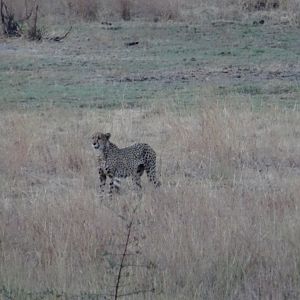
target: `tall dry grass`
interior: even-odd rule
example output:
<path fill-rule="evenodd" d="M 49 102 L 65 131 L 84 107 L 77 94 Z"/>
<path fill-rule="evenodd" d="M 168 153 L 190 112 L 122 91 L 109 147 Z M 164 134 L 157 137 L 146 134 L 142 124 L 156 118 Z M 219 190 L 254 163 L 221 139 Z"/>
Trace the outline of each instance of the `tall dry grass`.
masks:
<path fill-rule="evenodd" d="M 222 19 L 240 20 L 247 19 L 252 15 L 265 18 L 272 22 L 281 23 L 299 24 L 300 20 L 300 4 L 298 0 L 240 0 L 236 1 L 230 0 L 214 0 L 210 1 L 206 0 L 190 0 L 186 1 L 180 0 L 153 0 L 149 1 L 145 0 L 57 0 L 53 1 L 39 0 L 40 9 L 40 13 L 43 17 L 58 18 L 66 22 L 75 19 L 81 19 L 89 21 L 105 20 L 132 19 L 140 17 L 152 20 L 179 20 L 193 22 L 207 21 Z M 28 12 L 34 0 L 12 0 L 7 2 L 10 7 L 15 13 L 17 17 L 25 16 L 26 6 Z"/>
<path fill-rule="evenodd" d="M 0 283 L 2 295 L 10 293 L 12 299 L 24 299 L 24 295 L 47 295 L 51 300 L 51 293 L 88 299 L 88 295 L 111 294 L 115 286 L 117 272 L 127 233 L 126 223 L 132 216 L 132 212 L 138 204 L 138 209 L 134 216 L 134 227 L 130 242 L 126 268 L 121 279 L 121 294 L 139 289 L 152 292 L 138 295 L 131 294 L 129 298 L 168 299 L 298 299 L 300 294 L 299 244 L 300 166 L 300 131 L 299 112 L 274 107 L 265 112 L 255 112 L 249 107 L 238 109 L 208 103 L 192 110 L 176 112 L 172 107 L 155 105 L 151 108 L 142 110 L 76 111 L 51 108 L 42 111 L 1 113 L 0 124 L 0 185 Z M 129 181 L 123 183 L 123 193 L 111 201 L 100 202 L 95 156 L 89 138 L 94 129 L 112 133 L 111 140 L 122 147 L 137 141 L 148 142 L 157 151 L 162 187 L 156 191 L 144 179 L 143 198 L 138 200 Z"/>
<path fill-rule="evenodd" d="M 182 0 L 164 0 L 160 1 L 156 0 L 151 1 L 141 0 L 58 0 L 50 2 L 45 0 L 40 0 L 39 3 L 41 10 L 43 16 L 52 15 L 59 15 L 63 17 L 72 18 L 76 17 L 77 18 L 89 21 L 94 21 L 106 18 L 116 19 L 117 18 L 121 18 L 125 20 L 130 20 L 131 16 L 136 17 L 140 16 L 153 18 L 153 17 L 157 16 L 163 19 L 175 19 L 179 16 Z M 19 19 L 26 15 L 26 10 L 29 12 L 34 2 L 33 0 L 13 0 L 8 3 L 11 10 L 15 12 L 15 14 Z"/>

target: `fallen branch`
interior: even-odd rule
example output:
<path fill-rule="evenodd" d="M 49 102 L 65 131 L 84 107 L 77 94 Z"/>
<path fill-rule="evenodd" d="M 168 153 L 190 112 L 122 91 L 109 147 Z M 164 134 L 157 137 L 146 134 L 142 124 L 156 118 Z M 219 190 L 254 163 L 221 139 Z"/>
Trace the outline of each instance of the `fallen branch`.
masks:
<path fill-rule="evenodd" d="M 61 36 L 57 36 L 47 37 L 46 39 L 50 40 L 48 41 L 53 41 L 57 42 L 61 41 L 67 37 L 71 31 L 72 29 L 72 25 L 66 32 L 66 33 Z"/>
<path fill-rule="evenodd" d="M 125 46 L 132 46 L 140 44 L 139 43 L 139 41 L 135 41 L 133 42 L 129 42 L 125 43 Z"/>

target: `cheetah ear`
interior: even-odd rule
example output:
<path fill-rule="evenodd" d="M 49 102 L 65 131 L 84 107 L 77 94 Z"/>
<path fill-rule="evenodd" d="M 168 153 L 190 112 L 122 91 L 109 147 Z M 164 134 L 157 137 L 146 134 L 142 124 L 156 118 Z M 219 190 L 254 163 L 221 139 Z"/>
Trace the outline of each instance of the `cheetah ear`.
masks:
<path fill-rule="evenodd" d="M 105 136 L 107 139 L 108 141 L 110 139 L 111 135 L 110 133 L 106 133 Z"/>

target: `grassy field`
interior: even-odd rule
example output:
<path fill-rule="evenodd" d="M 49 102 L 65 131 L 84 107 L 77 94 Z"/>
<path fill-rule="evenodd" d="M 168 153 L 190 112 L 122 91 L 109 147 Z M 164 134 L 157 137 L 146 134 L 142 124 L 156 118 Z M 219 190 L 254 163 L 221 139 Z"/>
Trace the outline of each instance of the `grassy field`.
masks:
<path fill-rule="evenodd" d="M 195 25 L 177 22 L 151 23 L 136 21 L 103 25 L 96 23 L 77 24 L 68 38 L 60 43 L 31 43 L 21 39 L 1 40 L 0 45 L 0 257 L 0 299 L 114 299 L 118 275 L 128 233 L 128 225 L 133 221 L 119 287 L 119 298 L 134 299 L 299 299 L 300 295 L 300 214 L 300 120 L 299 107 L 300 50 L 299 29 L 295 27 L 231 22 Z M 147 142 L 157 151 L 161 187 L 156 191 L 144 177 L 142 200 L 138 199 L 129 179 L 122 184 L 122 195 L 100 201 L 95 153 L 91 146 L 90 137 L 95 130 L 112 133 L 111 140 L 121 147 L 136 142 Z M 129 42 L 139 41 L 137 46 L 125 46 Z"/>
<path fill-rule="evenodd" d="M 208 88 L 215 99 L 239 98 L 238 103 L 243 102 L 259 105 L 277 104 L 293 107 L 299 104 L 299 88 L 300 68 L 299 64 L 300 44 L 298 28 L 279 26 L 266 26 L 247 24 L 188 25 L 184 23 L 152 23 L 132 22 L 128 23 L 115 23 L 110 26 L 97 23 L 76 25 L 69 39 L 60 44 L 45 42 L 38 44 L 17 40 L 2 43 L 0 48 L 1 62 L 1 108 L 22 106 L 33 108 L 47 104 L 63 106 L 102 108 L 111 107 L 122 104 L 128 106 L 142 106 L 158 100 L 165 102 L 169 100 L 188 105 L 195 102 L 195 95 L 202 95 Z M 127 47 L 125 43 L 139 41 L 137 46 Z"/>

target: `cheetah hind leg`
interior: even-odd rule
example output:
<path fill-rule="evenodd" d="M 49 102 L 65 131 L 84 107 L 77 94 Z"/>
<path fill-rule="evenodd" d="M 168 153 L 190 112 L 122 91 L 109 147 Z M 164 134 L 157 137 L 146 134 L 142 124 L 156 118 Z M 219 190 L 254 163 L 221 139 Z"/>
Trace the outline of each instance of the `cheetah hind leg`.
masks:
<path fill-rule="evenodd" d="M 154 184 L 155 187 L 159 187 L 161 184 L 159 180 L 157 179 L 156 172 L 156 164 L 151 165 L 146 167 L 146 172 L 150 182 Z"/>
<path fill-rule="evenodd" d="M 146 167 L 142 164 L 140 164 L 137 169 L 136 172 L 135 176 L 133 177 L 134 183 L 135 183 L 137 188 L 140 190 L 141 188 L 141 176 L 143 175 L 145 168 Z"/>
<path fill-rule="evenodd" d="M 145 168 L 143 164 L 139 165 L 136 171 L 136 173 L 133 177 L 133 181 L 135 184 L 135 189 L 137 192 L 140 200 L 142 198 L 142 194 L 141 189 L 142 189 L 141 182 L 141 176 L 143 175 Z"/>

